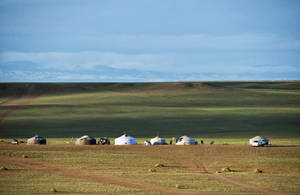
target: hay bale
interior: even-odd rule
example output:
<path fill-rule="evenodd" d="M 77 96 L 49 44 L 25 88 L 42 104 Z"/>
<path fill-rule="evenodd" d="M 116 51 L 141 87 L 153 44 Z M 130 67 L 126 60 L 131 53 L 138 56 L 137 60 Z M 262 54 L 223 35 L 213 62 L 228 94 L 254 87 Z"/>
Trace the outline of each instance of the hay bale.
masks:
<path fill-rule="evenodd" d="M 256 168 L 255 170 L 254 168 L 254 173 L 262 173 L 264 172 L 260 169 Z"/>
<path fill-rule="evenodd" d="M 28 156 L 26 155 L 22 155 L 23 158 L 28 158 Z"/>
<path fill-rule="evenodd" d="M 151 172 L 156 172 L 156 170 L 152 168 L 147 171 Z"/>
<path fill-rule="evenodd" d="M 54 188 L 52 188 L 51 187 L 50 192 L 54 193 L 58 191 Z"/>
<path fill-rule="evenodd" d="M 0 171 L 4 171 L 9 170 L 5 167 L 1 167 L 0 170 Z"/>
<path fill-rule="evenodd" d="M 228 167 L 224 167 L 226 168 L 222 168 L 222 172 L 232 172 L 232 170 Z"/>
<path fill-rule="evenodd" d="M 156 166 L 154 167 L 165 167 L 165 165 L 160 163 L 158 163 L 154 165 Z"/>

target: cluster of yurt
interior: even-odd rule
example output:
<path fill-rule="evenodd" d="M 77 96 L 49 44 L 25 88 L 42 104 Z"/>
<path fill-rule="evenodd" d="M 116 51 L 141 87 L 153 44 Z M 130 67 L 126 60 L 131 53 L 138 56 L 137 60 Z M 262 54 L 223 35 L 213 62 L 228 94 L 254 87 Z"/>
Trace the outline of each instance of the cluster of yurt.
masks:
<path fill-rule="evenodd" d="M 78 145 L 93 145 L 97 144 L 102 145 L 110 145 L 110 141 L 108 137 L 106 137 L 100 138 L 98 142 L 97 143 L 96 139 L 87 135 L 85 135 L 75 140 L 75 144 Z M 137 143 L 137 139 L 124 133 L 123 135 L 115 139 L 114 145 L 136 145 Z M 178 145 L 196 145 L 199 143 L 193 138 L 185 135 L 177 138 L 175 144 Z M 269 139 L 265 138 L 261 136 L 256 136 L 250 139 L 249 140 L 249 144 L 252 146 L 264 146 L 269 144 Z M 150 141 L 146 140 L 144 141 L 144 145 L 148 146 L 153 145 L 167 145 L 166 139 L 158 136 L 155 137 L 150 139 Z M 44 145 L 47 143 L 46 139 L 38 135 L 35 136 L 27 140 L 27 144 L 31 145 L 35 144 L 40 145 Z M 12 143 L 14 144 L 18 144 L 18 140 L 13 140 Z M 175 140 L 174 136 L 170 142 L 171 145 Z M 203 140 L 201 140 L 201 144 L 204 144 Z M 213 144 L 214 142 L 213 141 L 209 144 Z"/>
<path fill-rule="evenodd" d="M 97 144 L 102 145 L 110 145 L 110 139 L 106 137 L 100 138 L 98 142 L 97 143 L 96 139 L 88 135 L 84 135 L 84 136 L 77 138 L 75 142 L 76 145 L 93 145 Z M 123 135 L 115 139 L 114 145 L 136 145 L 137 143 L 137 139 L 124 133 Z M 186 136 L 182 136 L 176 139 L 176 145 L 193 145 L 198 144 L 193 138 Z M 144 143 L 144 145 L 167 145 L 166 139 L 158 136 L 157 136 L 149 140 L 148 142 L 147 139 Z M 46 139 L 40 136 L 37 135 L 27 140 L 27 144 L 37 144 L 41 145 L 46 144 Z M 172 144 L 172 142 L 169 143 Z"/>
<path fill-rule="evenodd" d="M 85 135 L 81 137 L 76 139 L 75 144 L 78 145 L 93 145 L 97 144 L 102 145 L 110 145 L 110 141 L 109 138 L 105 137 L 99 139 L 98 144 L 96 140 L 96 139 L 87 135 Z"/>
<path fill-rule="evenodd" d="M 137 143 L 137 139 L 124 133 L 122 136 L 116 138 L 114 142 L 114 145 L 136 145 Z M 193 138 L 186 136 L 182 136 L 176 139 L 176 145 L 193 145 L 198 144 Z M 75 144 L 80 145 L 91 145 L 96 144 L 96 140 L 93 138 L 87 135 L 81 137 L 76 140 Z M 149 140 L 148 142 L 147 139 L 144 143 L 144 145 L 150 146 L 151 145 L 167 145 L 166 139 L 158 136 L 157 136 Z M 110 142 L 109 138 L 105 137 L 106 138 L 100 138 L 98 144 L 104 145 L 106 144 L 110 144 Z"/>

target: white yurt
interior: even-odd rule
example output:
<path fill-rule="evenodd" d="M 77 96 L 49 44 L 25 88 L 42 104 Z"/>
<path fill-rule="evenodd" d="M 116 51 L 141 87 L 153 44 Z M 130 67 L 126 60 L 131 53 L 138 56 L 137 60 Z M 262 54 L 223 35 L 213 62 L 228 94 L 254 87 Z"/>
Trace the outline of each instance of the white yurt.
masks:
<path fill-rule="evenodd" d="M 96 140 L 93 138 L 87 135 L 85 135 L 81 137 L 76 140 L 75 144 L 78 145 L 92 145 L 96 144 Z"/>
<path fill-rule="evenodd" d="M 128 134 L 123 134 L 123 135 L 115 139 L 115 145 L 136 145 L 137 143 L 136 138 L 126 135 Z"/>
<path fill-rule="evenodd" d="M 186 136 L 183 136 L 179 137 L 176 141 L 176 145 L 193 145 L 197 144 L 193 138 Z"/>
<path fill-rule="evenodd" d="M 255 143 L 260 143 L 260 145 L 268 145 L 269 144 L 269 140 L 266 138 L 260 136 L 256 136 L 250 139 L 249 140 L 249 144 L 252 145 Z"/>
<path fill-rule="evenodd" d="M 164 138 L 162 138 L 158 136 L 155 137 L 150 140 L 151 145 L 166 145 L 167 143 L 166 144 L 166 139 Z"/>
<path fill-rule="evenodd" d="M 46 144 L 46 139 L 40 136 L 37 135 L 33 137 L 28 139 L 27 142 L 27 144 L 37 144 L 42 145 Z"/>

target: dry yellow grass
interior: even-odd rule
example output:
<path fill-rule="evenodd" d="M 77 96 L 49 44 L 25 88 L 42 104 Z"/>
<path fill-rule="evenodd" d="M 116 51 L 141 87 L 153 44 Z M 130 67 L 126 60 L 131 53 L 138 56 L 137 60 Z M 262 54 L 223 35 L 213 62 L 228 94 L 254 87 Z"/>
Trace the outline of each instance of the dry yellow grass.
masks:
<path fill-rule="evenodd" d="M 296 193 L 300 192 L 300 172 L 299 168 L 300 150 L 299 146 L 289 147 L 273 147 L 255 148 L 244 145 L 217 145 L 182 146 L 184 147 L 171 146 L 145 147 L 141 145 L 133 146 L 76 146 L 68 144 L 52 144 L 45 146 L 37 146 L 0 144 L 0 157 L 24 159 L 24 161 L 49 163 L 52 165 L 70 167 L 84 171 L 88 174 L 101 176 L 102 175 L 120 178 L 119 182 L 126 178 L 137 184 L 142 183 L 156 186 L 160 189 L 177 189 L 176 184 L 185 187 L 181 191 L 218 194 L 220 193 L 227 194 L 239 193 L 248 194 L 260 194 L 270 190 L 270 192 L 285 193 L 287 192 Z M 0 163 L 1 166 L 7 167 L 14 171 L 1 172 L 3 178 L 9 179 L 11 183 L 8 191 L 21 192 L 34 192 L 27 188 L 21 189 L 16 187 L 20 182 L 15 182 L 17 176 L 12 174 L 22 171 L 12 165 Z M 148 194 L 147 186 L 144 190 L 140 187 L 139 192 L 134 192 L 135 187 L 122 183 L 124 190 L 128 188 L 133 190 L 128 194 Z M 234 170 L 233 172 L 215 173 L 225 167 L 229 167 Z M 265 171 L 257 177 L 258 175 L 252 171 L 257 167 Z M 50 173 L 52 176 L 47 175 L 43 180 L 51 180 L 57 173 Z M 84 178 L 81 178 L 77 181 L 79 186 L 86 182 Z M 74 189 L 65 187 L 63 191 L 75 193 Z M 162 168 L 155 167 L 156 164 L 169 165 Z M 34 180 L 35 185 L 42 186 L 43 184 L 36 180 Z M 91 188 L 89 192 L 97 192 L 97 188 Z M 69 179 L 77 179 L 66 174 L 65 177 Z M 22 155 L 27 155 L 31 157 L 27 159 L 22 158 Z M 163 192 L 154 190 L 153 193 L 158 194 Z M 60 191 L 59 187 L 49 186 L 47 189 L 54 187 Z M 107 189 L 109 185 L 105 184 L 103 189 Z M 6 180 L 0 179 L 0 185 Z M 148 171 L 150 168 L 157 172 Z M 59 181 L 58 185 L 63 185 Z M 41 188 L 39 192 L 44 192 Z M 88 183 L 94 183 L 89 180 Z M 82 188 L 78 192 L 82 192 Z M 122 191 L 114 191 L 120 193 Z M 28 175 L 29 172 L 23 175 Z"/>

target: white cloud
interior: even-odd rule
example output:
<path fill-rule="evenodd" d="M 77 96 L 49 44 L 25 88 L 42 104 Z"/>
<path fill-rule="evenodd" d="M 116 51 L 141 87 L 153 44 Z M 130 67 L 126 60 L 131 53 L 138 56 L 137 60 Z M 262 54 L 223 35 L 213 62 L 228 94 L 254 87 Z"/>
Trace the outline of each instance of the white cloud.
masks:
<path fill-rule="evenodd" d="M 187 56 L 178 54 L 125 54 L 106 52 L 76 52 L 72 53 L 68 52 L 46 52 L 34 53 L 12 52 L 5 52 L 0 54 L 0 64 L 12 62 L 16 63 L 21 62 L 30 62 L 43 69 L 50 69 L 60 71 L 92 71 L 96 70 L 98 66 L 105 66 L 117 69 L 160 72 L 171 73 L 211 73 L 220 74 L 243 73 L 263 73 L 267 72 L 278 73 L 284 72 L 288 73 L 295 72 L 300 72 L 300 66 L 280 64 L 274 59 L 268 61 L 273 62 L 272 65 L 257 64 L 257 61 L 252 61 L 251 57 L 246 58 L 240 57 L 217 56 L 214 54 L 199 54 Z"/>
<path fill-rule="evenodd" d="M 285 50 L 295 50 L 300 49 L 300 41 L 287 37 L 283 38 L 272 34 L 244 34 L 221 36 L 216 35 L 200 34 L 187 34 L 183 35 L 114 35 L 98 37 L 90 37 L 95 41 L 97 41 L 109 45 L 115 45 L 120 48 L 149 50 L 168 51 L 180 50 L 182 51 L 187 49 L 208 50 L 226 50 L 224 51 L 233 50 L 245 51 L 248 50 L 264 51 Z"/>
<path fill-rule="evenodd" d="M 103 65 L 108 66 L 113 68 L 134 69 L 153 70 L 153 68 L 159 69 L 157 68 L 163 69 L 164 66 L 172 65 L 174 63 L 173 56 L 168 54 L 124 54 L 105 52 L 79 52 L 75 53 L 61 52 L 55 52 L 33 53 L 11 52 L 5 52 L 0 55 L 0 63 L 14 62 L 21 61 L 29 61 L 44 67 L 47 68 L 55 68 L 63 70 L 86 69 L 92 69 L 96 66 Z"/>

